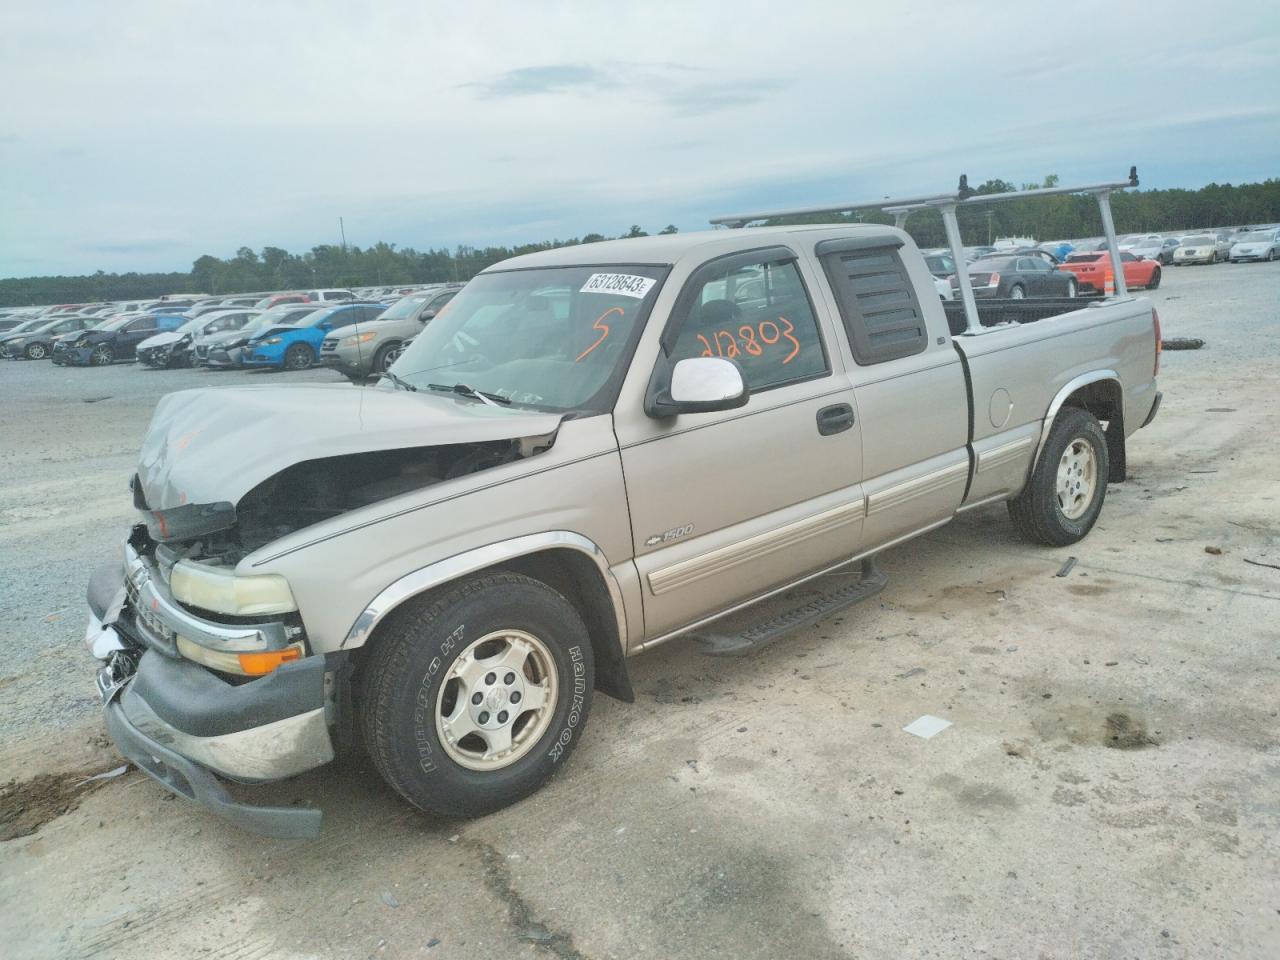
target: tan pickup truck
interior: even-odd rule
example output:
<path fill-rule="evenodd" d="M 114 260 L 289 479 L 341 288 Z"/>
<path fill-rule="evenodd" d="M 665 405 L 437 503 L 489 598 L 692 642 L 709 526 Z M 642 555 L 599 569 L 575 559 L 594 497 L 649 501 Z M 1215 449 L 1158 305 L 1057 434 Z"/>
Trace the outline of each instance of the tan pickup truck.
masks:
<path fill-rule="evenodd" d="M 711 654 L 751 649 L 875 591 L 884 581 L 867 557 L 984 505 L 1005 500 L 1017 529 L 1034 542 L 1064 546 L 1086 536 L 1101 511 L 1108 483 L 1124 479 L 1127 439 L 1156 415 L 1159 326 L 1149 301 L 1123 296 L 1101 302 L 991 304 L 976 328 L 943 302 L 911 237 L 894 227 L 857 225 L 726 230 L 580 245 L 516 258 L 485 270 L 427 325 L 377 388 L 325 385 L 188 390 L 158 404 L 132 487 L 139 518 L 118 560 L 91 579 L 89 645 L 105 662 L 98 679 L 110 732 L 121 750 L 157 780 L 247 828 L 282 837 L 315 833 L 319 810 L 252 806 L 233 799 L 221 780 L 260 783 L 326 764 L 347 743 L 363 747 L 390 784 L 409 802 L 436 815 L 483 815 L 532 793 L 560 767 L 584 733 L 594 689 L 629 701 L 628 657 L 679 636 L 696 636 Z M 831 571 L 847 571 L 817 601 L 791 602 L 788 588 Z"/>

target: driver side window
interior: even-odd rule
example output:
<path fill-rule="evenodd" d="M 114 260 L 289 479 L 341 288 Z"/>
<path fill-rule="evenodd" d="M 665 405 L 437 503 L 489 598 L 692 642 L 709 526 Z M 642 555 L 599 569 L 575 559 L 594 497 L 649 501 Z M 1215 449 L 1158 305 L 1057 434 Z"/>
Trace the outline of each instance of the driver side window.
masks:
<path fill-rule="evenodd" d="M 671 320 L 680 329 L 670 352 L 671 363 L 691 357 L 710 356 L 732 358 L 740 367 L 752 393 L 827 374 L 830 369 L 806 288 L 793 258 L 745 261 L 738 255 L 706 264 L 695 273 L 682 293 Z"/>

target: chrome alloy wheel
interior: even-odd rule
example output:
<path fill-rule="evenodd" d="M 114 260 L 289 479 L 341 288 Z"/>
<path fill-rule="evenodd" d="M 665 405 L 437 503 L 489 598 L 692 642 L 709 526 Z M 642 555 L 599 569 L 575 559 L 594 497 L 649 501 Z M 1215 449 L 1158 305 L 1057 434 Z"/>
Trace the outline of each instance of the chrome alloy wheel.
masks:
<path fill-rule="evenodd" d="M 554 658 L 549 648 L 534 635 L 518 630 L 499 630 L 474 641 L 453 662 L 438 695 L 435 714 L 437 733 L 448 756 L 462 767 L 477 771 L 494 771 L 512 765 L 526 755 L 541 738 L 550 723 L 558 701 L 558 681 Z"/>
<path fill-rule="evenodd" d="M 1066 519 L 1076 520 L 1085 514 L 1093 500 L 1097 481 L 1097 463 L 1092 446 L 1085 439 L 1077 438 L 1064 450 L 1057 472 L 1056 483 L 1057 502 Z"/>

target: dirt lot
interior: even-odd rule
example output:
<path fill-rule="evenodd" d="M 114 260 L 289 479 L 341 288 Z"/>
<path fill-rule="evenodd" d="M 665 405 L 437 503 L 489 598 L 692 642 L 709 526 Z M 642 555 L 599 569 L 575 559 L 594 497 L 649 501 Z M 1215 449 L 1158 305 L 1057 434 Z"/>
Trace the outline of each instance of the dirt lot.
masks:
<path fill-rule="evenodd" d="M 1164 355 L 1161 416 L 1130 443 L 1130 481 L 1111 487 L 1100 524 L 1082 544 L 1056 551 L 1017 541 L 1001 507 L 982 510 L 884 556 L 891 583 L 881 596 L 745 660 L 712 660 L 677 641 L 633 662 L 637 704 L 598 699 L 588 735 L 565 774 L 524 804 L 476 823 L 431 822 L 403 807 L 364 764 L 346 762 L 272 789 L 271 799 L 319 803 L 328 818 L 319 840 L 283 842 L 248 837 L 166 793 L 138 772 L 81 786 L 80 779 L 121 763 L 101 732 L 83 631 L 83 584 L 92 565 L 111 555 L 132 518 L 126 481 L 156 398 L 192 383 L 264 381 L 273 375 L 56 369 L 45 363 L 0 364 L 0 772 L 0 887 L 0 933 L 5 957 L 558 957 L 563 958 L 1280 957 L 1280 568 L 1280 495 L 1280 347 L 1280 264 L 1166 269 L 1156 300 L 1168 336 L 1203 336 L 1206 349 Z M 954 724 L 928 741 L 901 731 L 924 713 Z M 1079 560 L 1067 577 L 1054 576 L 1072 554 Z"/>

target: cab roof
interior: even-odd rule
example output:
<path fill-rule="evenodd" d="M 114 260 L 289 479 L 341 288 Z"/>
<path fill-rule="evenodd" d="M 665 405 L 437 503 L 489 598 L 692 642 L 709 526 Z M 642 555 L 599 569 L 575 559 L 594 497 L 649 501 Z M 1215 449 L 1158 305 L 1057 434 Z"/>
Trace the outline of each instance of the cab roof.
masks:
<path fill-rule="evenodd" d="M 784 242 L 789 237 L 803 237 L 810 243 L 830 237 L 845 237 L 880 233 L 887 237 L 904 238 L 905 234 L 889 226 L 874 224 L 816 224 L 808 225 L 723 229 L 602 241 L 586 244 L 577 244 L 515 257 L 489 267 L 483 273 L 529 268 L 616 264 L 673 265 L 686 257 L 704 258 Z"/>

